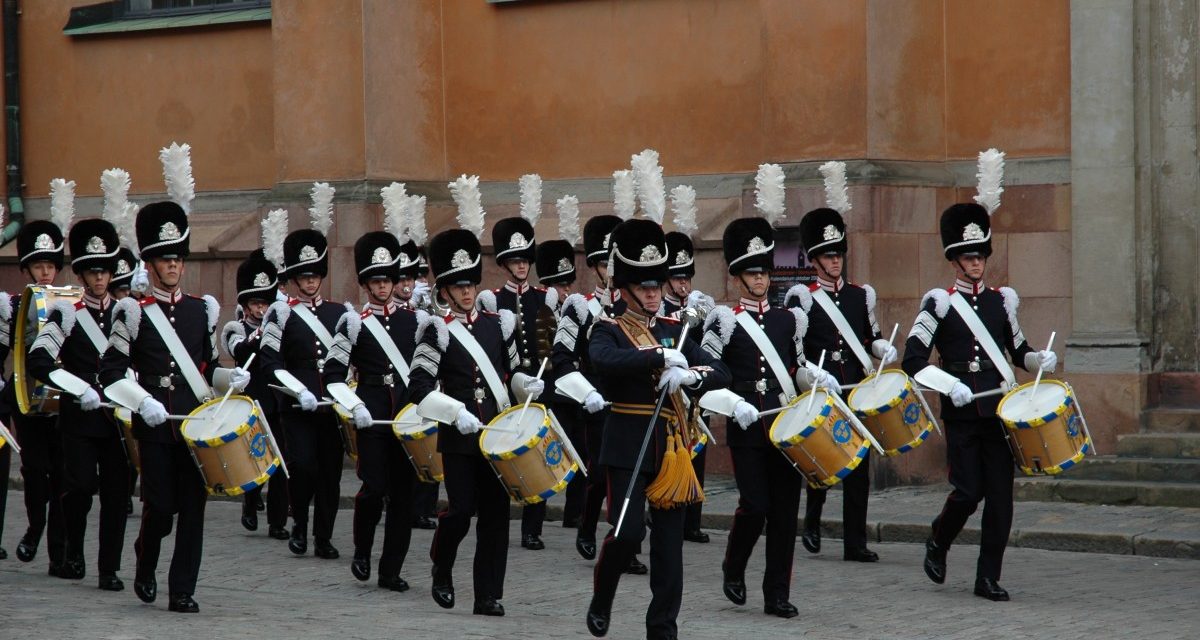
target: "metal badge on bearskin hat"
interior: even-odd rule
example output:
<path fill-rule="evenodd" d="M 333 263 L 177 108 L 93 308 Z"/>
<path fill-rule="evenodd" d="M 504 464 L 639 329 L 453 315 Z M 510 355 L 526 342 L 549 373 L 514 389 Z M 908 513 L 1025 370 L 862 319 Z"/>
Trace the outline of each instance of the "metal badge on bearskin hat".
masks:
<path fill-rule="evenodd" d="M 541 177 L 535 174 L 528 174 L 520 177 L 520 217 L 505 218 L 497 221 L 492 230 L 492 239 L 497 263 L 502 265 L 507 259 L 523 259 L 533 263 L 536 258 L 535 226 L 541 214 Z"/>
<path fill-rule="evenodd" d="M 620 217 L 613 215 L 599 215 L 591 218 L 585 223 L 583 231 L 583 242 L 586 262 L 588 266 L 594 266 L 600 262 L 604 262 L 608 260 L 611 248 L 610 244 L 612 231 L 623 221 Z"/>
<path fill-rule="evenodd" d="M 819 170 L 824 177 L 825 194 L 827 206 L 810 211 L 803 218 L 800 225 L 801 241 L 810 260 L 821 254 L 845 254 L 849 248 L 846 238 L 846 227 L 843 217 L 851 208 L 846 184 L 844 163 L 831 161 L 820 166 Z"/>
<path fill-rule="evenodd" d="M 169 147 L 161 149 L 159 155 L 169 200 L 150 204 L 138 211 L 135 225 L 137 242 L 142 260 L 158 257 L 187 257 L 190 252 L 188 213 L 195 196 L 189 145 L 172 143 Z"/>
<path fill-rule="evenodd" d="M 406 193 L 404 183 L 393 182 L 388 186 L 382 188 L 380 192 L 384 207 L 384 230 L 394 236 L 400 245 L 397 257 L 397 266 L 400 276 L 415 279 L 421 274 L 419 244 L 412 238 L 410 225 L 413 221 L 409 210 L 413 208 L 413 201 Z M 423 212 L 422 214 L 422 234 L 423 232 Z"/>
<path fill-rule="evenodd" d="M 278 283 L 277 271 L 274 264 L 265 256 L 264 250 L 260 248 L 252 251 L 248 257 L 239 264 L 236 275 L 237 300 L 240 305 L 244 305 L 256 299 L 268 302 L 275 302 Z"/>
<path fill-rule="evenodd" d="M 89 218 L 77 222 L 72 226 L 68 235 L 68 243 L 72 259 L 71 264 L 72 270 L 77 274 L 90 270 L 99 270 L 114 273 L 117 267 L 118 254 L 120 249 L 118 233 L 111 223 L 99 218 Z"/>
<path fill-rule="evenodd" d="M 64 251 L 64 232 L 69 227 L 74 211 L 74 200 L 75 182 L 57 178 L 50 182 L 50 220 L 38 220 L 27 222 L 20 230 L 17 239 L 19 262 L 21 268 L 27 267 L 30 263 L 40 261 L 50 261 L 59 269 L 63 267 Z"/>
<path fill-rule="evenodd" d="M 436 285 L 441 287 L 457 284 L 479 284 L 482 278 L 481 249 L 479 238 L 483 230 L 485 213 L 481 205 L 481 197 L 478 186 L 478 176 L 463 175 L 448 185 L 453 199 L 458 208 L 457 220 L 461 228 L 443 231 L 432 238 L 427 246 L 428 257 Z"/>
<path fill-rule="evenodd" d="M 283 244 L 284 266 L 281 276 L 286 279 L 292 279 L 300 276 L 311 275 L 323 278 L 328 275 L 328 246 L 327 235 L 332 226 L 334 188 L 327 183 L 316 182 L 310 192 L 312 205 L 309 209 L 311 228 L 294 231 L 287 235 Z"/>
<path fill-rule="evenodd" d="M 665 234 L 668 250 L 668 266 L 669 276 L 693 278 L 696 273 L 694 259 L 695 253 L 692 236 L 698 228 L 696 221 L 697 217 L 696 194 L 694 188 L 686 185 L 680 185 L 671 190 L 671 198 L 676 230 Z"/>
<path fill-rule="evenodd" d="M 536 269 L 539 277 L 539 282 L 544 285 L 569 284 L 576 280 L 575 257 L 574 245 L 580 241 L 579 214 L 579 205 L 577 197 L 569 194 L 557 200 L 556 205 L 559 218 L 559 231 L 560 239 L 540 243 L 537 247 Z"/>
<path fill-rule="evenodd" d="M 114 262 L 114 267 L 110 281 L 109 289 L 113 290 L 131 287 L 133 278 L 138 262 L 137 255 L 129 247 L 120 246 Z"/>
<path fill-rule="evenodd" d="M 764 164 L 759 166 L 756 178 L 756 208 L 760 217 L 737 218 L 729 223 L 723 233 L 723 254 L 731 276 L 746 272 L 769 272 L 774 269 L 774 244 L 773 226 L 785 216 L 785 198 L 784 175 L 782 168 L 776 164 Z"/>
<path fill-rule="evenodd" d="M 992 254 L 990 216 L 1000 206 L 1005 154 L 993 148 L 980 153 L 978 158 L 977 193 L 973 203 L 957 203 L 945 210 L 940 218 L 940 231 L 946 259 L 951 260 L 961 255 L 976 254 L 988 257 Z"/>
<path fill-rule="evenodd" d="M 401 246 L 395 235 L 386 231 L 373 231 L 365 234 L 357 240 L 354 246 L 354 254 L 355 266 L 359 283 L 364 284 L 372 278 L 379 277 L 389 278 L 394 282 L 398 280 L 400 275 L 398 264 Z"/>

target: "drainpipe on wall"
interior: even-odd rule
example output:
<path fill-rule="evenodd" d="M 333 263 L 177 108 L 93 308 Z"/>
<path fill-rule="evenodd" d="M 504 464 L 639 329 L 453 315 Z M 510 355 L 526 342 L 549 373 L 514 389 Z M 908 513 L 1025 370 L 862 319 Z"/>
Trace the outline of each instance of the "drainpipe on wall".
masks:
<path fill-rule="evenodd" d="M 6 162 L 8 213 L 9 221 L 0 232 L 0 246 L 5 245 L 16 237 L 23 224 L 25 215 L 22 197 L 23 183 L 21 164 L 19 96 L 18 27 L 19 9 L 18 0 L 3 0 L 3 29 L 4 49 L 3 53 L 6 147 Z"/>

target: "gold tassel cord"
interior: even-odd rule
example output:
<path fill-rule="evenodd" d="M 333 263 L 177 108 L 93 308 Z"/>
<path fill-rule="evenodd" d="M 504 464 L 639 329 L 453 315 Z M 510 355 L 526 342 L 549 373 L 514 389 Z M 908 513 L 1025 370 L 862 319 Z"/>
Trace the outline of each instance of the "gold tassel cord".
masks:
<path fill-rule="evenodd" d="M 685 445 L 682 434 L 678 429 L 672 429 L 667 438 L 667 445 L 659 473 L 646 490 L 647 499 L 655 509 L 671 509 L 701 501 L 705 498 L 691 461 L 690 448 Z"/>
<path fill-rule="evenodd" d="M 675 445 L 674 439 L 669 434 L 666 444 L 667 450 L 664 454 L 658 475 L 646 488 L 647 499 L 653 508 L 668 509 L 676 506 L 670 501 L 674 482 L 674 477 L 677 473 L 676 466 L 676 461 L 674 453 Z"/>

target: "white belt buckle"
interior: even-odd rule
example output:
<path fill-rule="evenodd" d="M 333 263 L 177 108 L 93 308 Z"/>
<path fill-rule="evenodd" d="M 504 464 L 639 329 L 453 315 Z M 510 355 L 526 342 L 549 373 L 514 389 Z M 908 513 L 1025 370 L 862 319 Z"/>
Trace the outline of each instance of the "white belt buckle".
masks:
<path fill-rule="evenodd" d="M 980 363 L 977 361 L 971 361 L 968 365 L 968 370 L 971 372 L 979 372 L 981 369 Z"/>
<path fill-rule="evenodd" d="M 385 385 L 390 385 L 394 384 L 394 374 L 386 374 L 381 377 Z"/>
<path fill-rule="evenodd" d="M 840 362 L 842 359 L 842 355 L 840 350 L 832 352 L 831 356 L 831 360 L 835 362 Z"/>
<path fill-rule="evenodd" d="M 474 398 L 477 400 L 483 400 L 485 397 L 485 391 L 481 388 L 475 388 L 474 391 Z"/>
<path fill-rule="evenodd" d="M 528 358 L 524 358 L 521 360 L 521 364 L 522 368 L 529 368 L 531 365 L 531 360 Z"/>
<path fill-rule="evenodd" d="M 767 391 L 767 384 L 766 380 L 761 379 L 755 382 L 755 388 L 757 392 L 761 393 Z"/>

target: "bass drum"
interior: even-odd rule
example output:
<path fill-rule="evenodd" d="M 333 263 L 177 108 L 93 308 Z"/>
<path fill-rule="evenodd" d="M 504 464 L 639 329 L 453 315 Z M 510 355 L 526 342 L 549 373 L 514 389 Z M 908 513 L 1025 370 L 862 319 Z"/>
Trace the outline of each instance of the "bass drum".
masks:
<path fill-rule="evenodd" d="M 22 293 L 17 312 L 13 338 L 13 379 L 14 391 L 20 411 L 24 414 L 47 415 L 57 414 L 59 410 L 60 391 L 32 378 L 26 367 L 26 355 L 56 303 L 65 302 L 73 306 L 82 299 L 83 289 L 77 286 L 58 287 L 54 286 L 28 285 Z"/>

